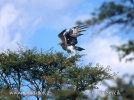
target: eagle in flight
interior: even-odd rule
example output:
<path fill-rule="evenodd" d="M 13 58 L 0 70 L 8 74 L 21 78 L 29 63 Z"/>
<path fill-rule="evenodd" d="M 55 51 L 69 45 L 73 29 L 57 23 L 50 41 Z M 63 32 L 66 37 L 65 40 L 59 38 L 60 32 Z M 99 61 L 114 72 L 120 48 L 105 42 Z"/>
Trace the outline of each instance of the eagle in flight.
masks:
<path fill-rule="evenodd" d="M 70 57 L 75 55 L 76 54 L 76 50 L 79 51 L 86 50 L 82 48 L 75 45 L 78 43 L 77 38 L 78 37 L 84 34 L 82 34 L 80 33 L 87 30 L 85 30 L 86 26 L 76 26 L 74 27 L 73 27 L 67 30 L 68 29 L 64 29 L 60 34 L 59 32 L 58 36 L 61 40 L 61 42 L 59 44 L 62 48 L 70 54 L 71 54 Z"/>

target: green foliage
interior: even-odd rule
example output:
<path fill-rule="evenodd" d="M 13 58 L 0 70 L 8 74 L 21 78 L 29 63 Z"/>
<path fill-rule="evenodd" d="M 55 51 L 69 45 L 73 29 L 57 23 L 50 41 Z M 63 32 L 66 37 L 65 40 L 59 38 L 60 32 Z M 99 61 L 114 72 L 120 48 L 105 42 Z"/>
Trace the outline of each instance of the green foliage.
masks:
<path fill-rule="evenodd" d="M 131 53 L 132 55 L 132 57 L 126 58 L 126 61 L 133 61 L 134 59 L 134 53 L 133 55 L 134 51 L 134 41 L 128 41 L 128 43 L 127 44 L 123 44 L 120 46 L 112 46 L 119 52 L 121 52 L 120 57 L 120 59 L 122 59 L 130 55 Z"/>
<path fill-rule="evenodd" d="M 121 0 L 113 1 L 115 0 L 111 1 L 110 1 L 102 3 L 102 5 L 96 10 L 92 13 L 93 17 L 92 18 L 87 20 L 83 22 L 79 21 L 77 23 L 78 25 L 83 24 L 89 26 L 89 27 L 93 25 L 97 25 L 105 22 L 105 26 L 104 26 L 100 29 L 104 29 L 109 27 L 115 24 L 120 24 L 125 25 L 123 26 L 130 25 L 132 28 L 134 24 L 133 22 L 134 14 L 133 6 L 134 4 L 133 2 L 130 2 L 134 0 Z"/>
<path fill-rule="evenodd" d="M 1 88 L 7 87 L 11 87 L 8 89 L 13 93 L 19 93 L 17 94 L 16 95 L 17 99 L 21 100 L 24 97 L 22 89 L 26 87 L 30 88 L 26 91 L 32 91 L 37 94 L 33 94 L 37 99 L 42 98 L 40 99 L 44 100 L 48 98 L 54 98 L 58 100 L 63 97 L 68 98 L 72 98 L 72 100 L 80 100 L 77 98 L 86 98 L 86 97 L 83 93 L 83 91 L 93 89 L 96 87 L 97 83 L 106 79 L 112 78 L 113 74 L 112 74 L 100 65 L 97 65 L 94 67 L 90 64 L 86 66 L 78 66 L 77 63 L 80 59 L 82 57 L 81 55 L 77 55 L 71 58 L 67 58 L 67 56 L 60 52 L 56 52 L 52 50 L 46 51 L 41 50 L 41 51 L 37 50 L 36 48 L 32 49 L 29 49 L 21 48 L 17 51 L 12 51 L 8 50 L 5 52 L 0 53 L 0 78 L 1 76 L 0 82 Z M 25 92 L 28 93 L 30 92 Z"/>
<path fill-rule="evenodd" d="M 108 2 L 103 3 L 99 9 L 100 14 L 99 12 L 98 15 L 97 15 L 99 20 L 105 20 L 106 18 L 110 18 L 110 17 L 122 14 L 124 11 L 124 6 L 120 4 L 116 4 L 116 3 L 112 1 L 110 2 L 106 3 Z"/>

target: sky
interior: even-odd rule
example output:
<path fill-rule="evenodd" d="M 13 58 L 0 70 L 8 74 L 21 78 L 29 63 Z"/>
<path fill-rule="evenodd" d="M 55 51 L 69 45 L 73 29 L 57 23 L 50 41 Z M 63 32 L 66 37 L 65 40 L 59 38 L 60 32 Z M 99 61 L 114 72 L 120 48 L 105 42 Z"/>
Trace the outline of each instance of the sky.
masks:
<path fill-rule="evenodd" d="M 7 49 L 16 50 L 17 50 L 18 46 L 18 44 L 25 46 L 29 48 L 37 47 L 39 49 L 43 48 L 41 49 L 47 50 L 51 48 L 52 48 L 57 51 L 61 51 L 64 52 L 63 49 L 57 44 L 61 41 L 60 40 L 57 36 L 57 34 L 61 32 L 63 29 L 67 28 L 67 29 L 72 27 L 75 26 L 76 21 L 81 20 L 83 21 L 92 17 L 90 13 L 93 11 L 96 11 L 98 6 L 104 1 L 109 1 L 107 0 L 0 0 L 0 52 L 1 52 Z M 79 38 L 78 41 L 79 41 L 78 45 L 84 48 L 85 48 L 85 50 L 78 53 L 85 54 L 84 59 L 84 63 L 88 63 L 91 62 L 95 64 L 95 63 L 99 63 L 99 64 L 104 66 L 105 67 L 110 66 L 113 72 L 117 72 L 119 77 L 126 73 L 130 74 L 134 74 L 134 62 L 127 62 L 127 64 L 124 60 L 120 62 L 119 60 L 118 53 L 109 46 L 114 45 L 119 45 L 126 42 L 130 37 L 129 35 L 122 35 L 118 32 L 118 28 L 116 27 L 111 27 L 99 35 L 92 39 L 90 37 L 92 30 L 95 30 L 95 28 L 89 28 L 86 32 L 82 33 L 85 34 Z"/>
<path fill-rule="evenodd" d="M 61 47 L 57 44 L 61 41 L 60 40 L 57 36 L 57 34 L 61 32 L 63 29 L 68 28 L 75 26 L 76 21 L 81 20 L 85 20 L 92 17 L 90 13 L 93 11 L 97 10 L 97 8 L 102 2 L 107 0 L 0 0 L 0 52 L 1 52 L 7 49 L 16 50 L 18 47 L 18 43 L 29 48 L 31 48 L 36 47 L 40 49 L 41 48 L 45 50 L 52 48 L 57 51 L 63 51 Z M 118 55 L 116 51 L 112 50 L 111 45 L 118 45 L 127 41 L 129 37 L 127 35 L 123 35 L 113 34 L 118 32 L 118 29 L 114 27 L 108 29 L 93 39 L 89 38 L 92 31 L 92 29 L 89 29 L 78 39 L 79 43 L 78 45 L 86 49 L 80 53 L 86 54 L 86 55 L 84 59 L 86 64 L 88 62 L 99 63 L 102 65 L 107 66 L 109 65 L 112 69 L 113 72 L 119 72 L 119 76 L 124 74 L 126 73 L 133 74 L 134 72 L 134 62 L 127 62 L 127 63 L 124 61 L 120 62 L 119 59 Z"/>
<path fill-rule="evenodd" d="M 57 45 L 59 40 L 58 41 L 57 34 L 65 28 L 69 28 L 75 25 L 76 20 L 86 19 L 90 17 L 89 13 L 92 11 L 93 4 L 87 0 L 22 0 L 24 1 L 16 0 L 1 0 L 0 3 L 0 38 L 2 42 L 1 44 L 0 42 L 0 50 L 7 49 L 7 48 L 14 49 L 17 47 L 16 42 L 22 44 L 23 44 L 29 47 L 33 47 L 35 46 L 41 48 L 47 49 L 53 47 L 56 49 L 59 49 Z"/>

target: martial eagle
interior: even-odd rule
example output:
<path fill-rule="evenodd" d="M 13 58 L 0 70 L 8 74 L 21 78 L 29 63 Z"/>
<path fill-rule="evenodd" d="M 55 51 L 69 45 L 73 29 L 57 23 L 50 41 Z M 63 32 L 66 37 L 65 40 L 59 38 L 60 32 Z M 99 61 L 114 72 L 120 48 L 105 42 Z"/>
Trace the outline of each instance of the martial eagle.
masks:
<path fill-rule="evenodd" d="M 74 27 L 73 27 L 67 30 L 68 29 L 64 29 L 60 34 L 59 32 L 58 36 L 61 40 L 62 42 L 59 43 L 60 46 L 69 53 L 73 55 L 70 56 L 74 56 L 76 54 L 76 50 L 80 51 L 85 50 L 83 48 L 76 46 L 74 46 L 78 43 L 77 38 L 78 37 L 82 35 L 84 35 L 79 33 L 85 31 L 85 28 L 87 27 L 83 26 L 76 26 Z"/>

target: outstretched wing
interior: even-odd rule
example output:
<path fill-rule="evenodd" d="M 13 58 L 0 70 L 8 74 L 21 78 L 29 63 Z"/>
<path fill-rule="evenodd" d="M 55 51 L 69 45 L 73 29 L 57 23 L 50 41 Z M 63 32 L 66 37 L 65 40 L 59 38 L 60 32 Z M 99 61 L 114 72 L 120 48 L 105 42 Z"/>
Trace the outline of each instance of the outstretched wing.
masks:
<path fill-rule="evenodd" d="M 88 27 L 83 25 L 81 26 L 76 26 L 71 28 L 70 31 L 72 34 L 79 34 L 80 32 L 87 31 L 84 29 Z"/>
<path fill-rule="evenodd" d="M 63 35 L 66 30 L 65 28 L 61 33 L 58 34 L 58 36 L 62 41 L 62 43 L 65 43 L 65 39 Z"/>
<path fill-rule="evenodd" d="M 86 31 L 85 28 L 88 28 L 86 26 L 82 25 L 80 26 L 76 26 L 69 29 L 70 30 L 66 33 L 67 43 L 67 44 L 72 45 L 76 45 L 78 43 L 77 38 L 79 36 L 84 35 L 82 34 L 78 34 L 81 32 Z"/>

